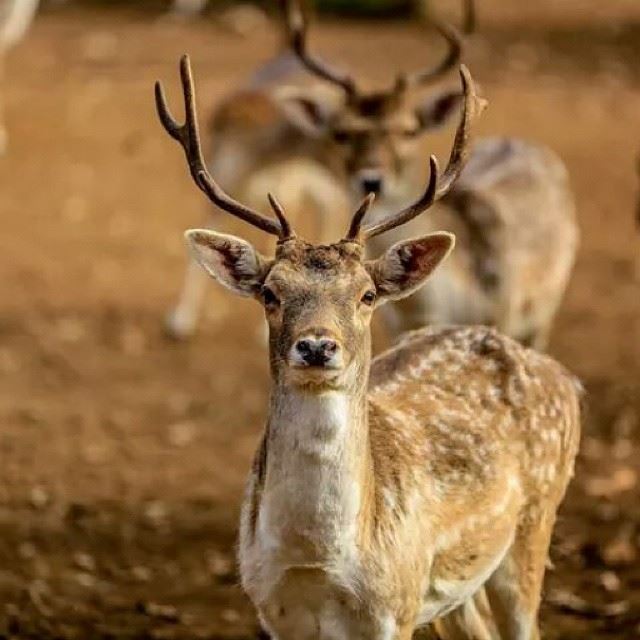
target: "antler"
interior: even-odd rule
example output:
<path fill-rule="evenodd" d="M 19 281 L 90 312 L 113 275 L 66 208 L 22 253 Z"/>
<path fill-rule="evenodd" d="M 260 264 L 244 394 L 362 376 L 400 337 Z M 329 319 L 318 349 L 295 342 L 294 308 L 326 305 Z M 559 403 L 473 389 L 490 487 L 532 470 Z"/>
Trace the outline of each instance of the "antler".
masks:
<path fill-rule="evenodd" d="M 432 82 L 458 65 L 463 53 L 463 44 L 462 39 L 457 29 L 451 25 L 445 23 L 435 22 L 435 29 L 445 38 L 448 46 L 448 51 L 445 57 L 438 63 L 432 67 L 419 71 L 404 73 L 399 75 L 396 81 L 396 91 L 403 91 L 417 87 Z"/>
<path fill-rule="evenodd" d="M 312 73 L 342 88 L 350 97 L 357 93 L 356 81 L 350 76 L 334 69 L 321 60 L 311 55 L 307 47 L 307 37 L 308 25 L 307 20 L 298 0 L 284 0 L 284 11 L 287 29 L 291 47 L 303 65 Z M 463 43 L 459 31 L 452 26 L 441 22 L 434 22 L 435 28 L 441 34 L 448 44 L 448 50 L 446 55 L 442 60 L 432 67 L 421 71 L 400 74 L 396 80 L 395 91 L 402 92 L 433 81 L 457 66 L 462 58 L 463 50 Z M 463 29 L 465 33 L 471 33 L 475 30 L 476 16 L 474 0 L 464 0 Z"/>
<path fill-rule="evenodd" d="M 402 91 L 432 82 L 458 65 L 464 52 L 464 45 L 459 31 L 451 25 L 438 21 L 434 21 L 434 26 L 440 35 L 446 40 L 448 47 L 447 53 L 441 61 L 432 67 L 421 71 L 400 74 L 396 81 L 396 91 Z M 463 34 L 472 34 L 476 28 L 476 13 L 474 0 L 463 0 Z"/>
<path fill-rule="evenodd" d="M 218 207 L 260 229 L 276 236 L 282 241 L 294 235 L 284 215 L 283 209 L 273 195 L 269 194 L 269 201 L 278 219 L 278 222 L 263 215 L 238 202 L 225 193 L 209 173 L 205 164 L 201 147 L 195 100 L 195 92 L 189 57 L 185 54 L 180 61 L 180 72 L 184 98 L 185 123 L 180 125 L 170 112 L 161 82 L 156 82 L 155 87 L 156 106 L 161 123 L 169 135 L 180 143 L 184 150 L 191 174 L 196 184 Z"/>
<path fill-rule="evenodd" d="M 475 5 L 474 0 L 464 0 L 463 5 L 464 16 L 463 17 L 463 32 L 466 34 L 470 34 L 474 33 L 477 27 L 477 14 Z"/>
<path fill-rule="evenodd" d="M 284 13 L 291 47 L 302 63 L 310 72 L 344 89 L 348 95 L 356 94 L 356 86 L 353 78 L 334 69 L 321 60 L 311 55 L 307 48 L 307 36 L 308 26 L 306 18 L 297 0 L 285 0 Z"/>
<path fill-rule="evenodd" d="M 438 179 L 438 164 L 434 155 L 430 156 L 430 174 L 428 186 L 422 196 L 413 204 L 385 220 L 361 230 L 360 226 L 366 212 L 372 200 L 366 199 L 353 217 L 346 240 L 366 240 L 404 224 L 416 217 L 426 210 L 445 195 L 459 176 L 466 163 L 468 157 L 472 123 L 476 116 L 484 109 L 485 101 L 477 97 L 474 84 L 470 73 L 465 65 L 461 65 L 460 74 L 464 96 L 463 110 L 447 165 L 441 179 Z"/>

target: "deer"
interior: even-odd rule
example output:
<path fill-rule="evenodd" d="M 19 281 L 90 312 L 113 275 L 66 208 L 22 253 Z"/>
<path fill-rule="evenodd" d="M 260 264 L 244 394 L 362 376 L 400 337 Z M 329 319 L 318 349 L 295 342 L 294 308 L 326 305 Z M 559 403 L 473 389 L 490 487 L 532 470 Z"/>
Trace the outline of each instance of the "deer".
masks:
<path fill-rule="evenodd" d="M 230 292 L 260 302 L 269 327 L 270 395 L 267 420 L 249 475 L 240 517 L 239 560 L 241 584 L 256 608 L 262 626 L 273 640 L 410 640 L 415 629 L 428 624 L 443 638 L 479 638 L 538 639 L 537 615 L 551 531 L 573 469 L 580 433 L 580 388 L 575 378 L 556 361 L 484 325 L 427 327 L 405 334 L 396 345 L 372 360 L 371 323 L 374 310 L 416 292 L 452 252 L 455 236 L 445 230 L 401 240 L 373 259 L 365 255 L 366 242 L 418 218 L 452 189 L 467 159 L 472 124 L 481 108 L 469 70 L 461 66 L 463 108 L 448 163 L 441 177 L 435 156 L 430 157 L 427 189 L 415 202 L 383 219 L 366 222 L 374 196 L 369 193 L 357 209 L 341 241 L 314 245 L 297 236 L 278 198 L 267 195 L 275 219 L 231 197 L 216 181 L 205 164 L 200 140 L 194 83 L 188 57 L 180 61 L 186 120 L 181 125 L 171 113 L 161 83 L 156 83 L 156 106 L 163 128 L 183 148 L 193 182 L 219 209 L 278 239 L 274 256 L 266 257 L 245 239 L 205 228 L 186 231 L 187 244 L 202 270 Z"/>
<path fill-rule="evenodd" d="M 38 0 L 4 0 L 0 5 L 0 77 L 4 75 L 4 59 L 8 50 L 23 38 L 35 15 L 39 3 Z M 2 112 L 4 99 L 0 103 L 0 156 L 6 152 L 8 144 L 8 134 L 5 126 Z"/>

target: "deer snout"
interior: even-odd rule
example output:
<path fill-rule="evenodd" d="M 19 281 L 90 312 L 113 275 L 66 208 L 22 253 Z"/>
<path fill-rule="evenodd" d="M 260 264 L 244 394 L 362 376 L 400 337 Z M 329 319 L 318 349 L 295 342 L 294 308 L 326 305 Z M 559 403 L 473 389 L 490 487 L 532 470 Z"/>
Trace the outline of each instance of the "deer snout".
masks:
<path fill-rule="evenodd" d="M 319 367 L 335 369 L 342 367 L 342 357 L 341 348 L 338 342 L 332 337 L 326 334 L 317 335 L 311 334 L 306 334 L 295 341 L 291 350 L 291 355 L 290 359 L 292 364 L 299 367 Z"/>
<path fill-rule="evenodd" d="M 371 168 L 369 169 L 363 169 L 358 172 L 356 179 L 358 187 L 362 195 L 365 196 L 371 193 L 375 194 L 376 196 L 381 194 L 384 188 L 384 178 L 382 173 L 379 169 Z"/>

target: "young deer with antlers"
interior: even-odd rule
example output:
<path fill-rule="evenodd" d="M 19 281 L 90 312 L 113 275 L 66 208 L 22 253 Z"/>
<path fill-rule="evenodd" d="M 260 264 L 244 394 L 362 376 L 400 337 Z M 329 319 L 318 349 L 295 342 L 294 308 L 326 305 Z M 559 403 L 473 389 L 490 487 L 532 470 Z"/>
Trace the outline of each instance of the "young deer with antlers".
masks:
<path fill-rule="evenodd" d="M 319 206 L 323 240 L 334 237 L 344 204 L 335 182 L 347 186 L 352 205 L 372 191 L 377 197 L 370 215 L 373 220 L 381 220 L 416 197 L 424 178 L 422 135 L 440 126 L 460 107 L 460 91 L 446 89 L 415 108 L 411 100 L 415 90 L 435 82 L 459 63 L 463 47 L 459 34 L 450 25 L 436 25 L 449 46 L 445 57 L 429 69 L 399 75 L 388 91 L 363 91 L 352 77 L 328 66 L 308 52 L 306 20 L 294 0 L 290 0 L 286 13 L 291 55 L 278 58 L 260 72 L 254 84 L 230 97 L 213 116 L 213 144 L 209 165 L 226 190 L 259 207 L 258 197 L 275 184 L 279 196 L 287 196 L 286 208 L 296 210 L 311 200 Z M 385 307 L 384 317 L 393 334 L 431 324 L 492 324 L 508 335 L 540 349 L 546 346 L 552 322 L 565 291 L 579 240 L 566 168 L 550 150 L 515 139 L 485 139 L 478 143 L 461 178 L 430 212 L 396 234 L 374 240 L 372 248 L 381 252 L 407 233 L 418 234 L 445 228 L 458 236 L 458 250 L 416 295 Z M 193 332 L 205 285 L 204 275 L 192 264 L 179 303 L 168 318 L 172 334 L 183 337 Z M 466 31 L 473 30 L 473 3 L 466 0 Z M 308 75 L 291 78 L 292 69 L 306 71 Z"/>
<path fill-rule="evenodd" d="M 179 125 L 169 112 L 160 85 L 156 87 L 157 109 L 166 131 L 183 146 L 194 182 L 219 208 L 279 238 L 274 259 L 262 256 L 244 239 L 199 229 L 186 232 L 194 257 L 207 273 L 231 291 L 261 301 L 268 321 L 272 386 L 268 422 L 252 468 L 242 511 L 239 554 L 242 583 L 273 640 L 409 640 L 415 628 L 431 622 L 442 637 L 537 639 L 537 611 L 553 521 L 572 471 L 579 435 L 579 391 L 573 378 L 553 360 L 521 346 L 487 327 L 425 329 L 407 335 L 396 347 L 371 361 L 370 323 L 374 308 L 417 291 L 451 251 L 455 237 L 443 231 L 396 243 L 377 259 L 364 259 L 364 242 L 417 218 L 450 190 L 462 167 L 477 101 L 468 71 L 462 68 L 464 107 L 447 168 L 439 181 L 435 157 L 431 156 L 429 185 L 418 202 L 383 220 L 362 228 L 372 197 L 368 196 L 354 215 L 346 237 L 331 245 L 312 245 L 296 237 L 277 199 L 269 196 L 277 221 L 231 199 L 207 171 L 200 147 L 192 76 L 186 56 L 181 64 L 187 123 Z"/>

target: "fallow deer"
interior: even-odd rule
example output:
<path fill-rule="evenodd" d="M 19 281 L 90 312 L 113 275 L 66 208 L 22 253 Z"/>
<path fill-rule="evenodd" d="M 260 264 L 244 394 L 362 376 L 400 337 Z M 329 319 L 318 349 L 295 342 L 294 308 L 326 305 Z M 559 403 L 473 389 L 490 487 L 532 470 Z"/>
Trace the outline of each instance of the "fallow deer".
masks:
<path fill-rule="evenodd" d="M 0 5 L 0 81 L 4 73 L 4 59 L 7 51 L 23 37 L 31 23 L 38 7 L 39 0 L 1 0 Z M 3 114 L 4 100 L 3 95 L 5 87 L 0 87 L 0 156 L 5 152 L 8 142 L 8 135 L 5 127 Z"/>
<path fill-rule="evenodd" d="M 378 259 L 364 259 L 364 242 L 410 221 L 448 193 L 465 160 L 471 122 L 479 107 L 468 71 L 462 69 L 464 107 L 448 165 L 440 180 L 435 158 L 431 156 L 429 187 L 413 205 L 380 221 L 363 226 L 372 195 L 359 207 L 343 239 L 330 245 L 312 245 L 296 236 L 278 200 L 269 196 L 277 221 L 230 198 L 207 170 L 200 147 L 193 82 L 187 57 L 180 63 L 187 121 L 181 126 L 170 113 L 160 84 L 156 86 L 157 109 L 166 131 L 183 146 L 194 182 L 219 208 L 278 238 L 275 257 L 267 258 L 241 238 L 206 230 L 192 230 L 185 234 L 195 258 L 208 274 L 229 290 L 262 302 L 268 324 L 272 383 L 267 424 L 250 475 L 241 515 L 239 557 L 242 583 L 272 640 L 409 640 L 415 628 L 431 623 L 443 637 L 522 640 L 538 639 L 537 613 L 552 527 L 573 468 L 580 431 L 579 387 L 572 376 L 551 358 L 526 348 L 490 328 L 474 326 L 423 329 L 406 335 L 398 345 L 371 361 L 370 324 L 374 308 L 416 292 L 451 251 L 455 236 L 443 231 L 395 243 Z"/>

